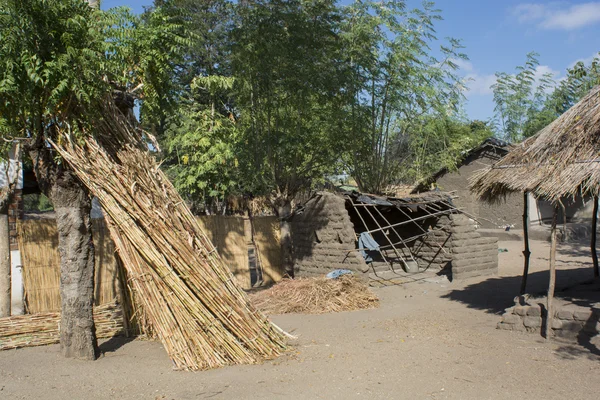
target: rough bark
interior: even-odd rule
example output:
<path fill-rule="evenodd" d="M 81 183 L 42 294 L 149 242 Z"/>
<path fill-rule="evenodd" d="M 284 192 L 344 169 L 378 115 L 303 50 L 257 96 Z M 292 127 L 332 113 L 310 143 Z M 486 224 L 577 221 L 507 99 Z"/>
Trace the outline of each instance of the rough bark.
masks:
<path fill-rule="evenodd" d="M 10 247 L 9 230 L 8 213 L 6 209 L 4 210 L 0 210 L 0 317 L 7 317 L 11 315 L 11 266 Z"/>
<path fill-rule="evenodd" d="M 529 206 L 528 208 L 529 200 L 529 193 L 525 190 L 523 197 L 524 205 L 523 216 L 524 246 L 523 254 L 524 258 L 524 265 L 523 274 L 520 292 L 521 295 L 525 294 L 526 289 L 527 285 L 527 280 L 529 271 L 530 259 L 531 254 L 529 244 Z"/>
<path fill-rule="evenodd" d="M 85 188 L 71 171 L 55 162 L 50 151 L 43 145 L 29 150 L 34 166 L 34 171 L 41 189 L 51 200 L 55 210 L 59 240 L 58 244 L 61 263 L 60 285 L 61 303 L 60 341 L 62 353 L 65 357 L 92 360 L 96 358 L 97 344 L 93 319 L 94 251 L 90 218 L 91 200 Z"/>
<path fill-rule="evenodd" d="M 294 273 L 292 251 L 291 226 L 290 222 L 288 218 L 291 214 L 291 200 L 287 198 L 280 198 L 275 201 L 277 214 L 280 219 L 280 240 L 282 255 L 282 267 L 287 275 L 292 278 L 294 277 Z"/>

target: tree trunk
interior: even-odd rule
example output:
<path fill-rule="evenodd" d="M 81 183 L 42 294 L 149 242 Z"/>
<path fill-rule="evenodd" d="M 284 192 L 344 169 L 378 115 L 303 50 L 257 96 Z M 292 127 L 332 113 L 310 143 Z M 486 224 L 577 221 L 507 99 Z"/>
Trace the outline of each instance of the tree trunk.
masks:
<path fill-rule="evenodd" d="M 0 211 L 0 317 L 7 317 L 11 315 L 11 268 L 10 245 L 9 233 L 8 210 L 4 210 Z"/>
<path fill-rule="evenodd" d="M 64 357 L 91 360 L 96 359 L 97 343 L 93 318 L 94 268 L 94 250 L 90 218 L 91 200 L 85 188 L 70 170 L 65 169 L 64 165 L 57 165 L 52 158 L 53 154 L 46 148 L 39 148 L 29 151 L 33 161 L 35 174 L 41 189 L 51 200 L 55 210 L 59 240 L 58 244 L 61 263 L 60 285 L 61 301 L 60 343 Z"/>
<path fill-rule="evenodd" d="M 529 206 L 528 208 L 529 200 L 529 194 L 526 190 L 523 195 L 524 206 L 522 219 L 523 219 L 524 245 L 523 256 L 524 254 L 524 265 L 523 274 L 520 292 L 521 295 L 525 294 L 527 285 L 527 280 L 529 271 L 530 257 L 531 254 L 529 244 Z"/>
<path fill-rule="evenodd" d="M 281 198 L 276 200 L 276 211 L 280 219 L 280 239 L 282 255 L 282 267 L 287 275 L 292 279 L 294 276 L 294 266 L 292 254 L 291 224 L 287 218 L 291 215 L 291 200 L 287 198 Z"/>

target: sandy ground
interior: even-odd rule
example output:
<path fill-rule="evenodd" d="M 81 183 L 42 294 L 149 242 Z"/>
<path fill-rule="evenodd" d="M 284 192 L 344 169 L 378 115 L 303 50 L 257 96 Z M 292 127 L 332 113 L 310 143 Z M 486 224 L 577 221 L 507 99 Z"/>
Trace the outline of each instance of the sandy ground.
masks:
<path fill-rule="evenodd" d="M 375 290 L 381 299 L 381 308 L 374 310 L 316 316 L 298 315 L 272 316 L 275 322 L 299 337 L 288 354 L 260 365 L 232 367 L 197 373 L 174 371 L 160 343 L 136 340 L 112 339 L 102 344 L 103 356 L 95 362 L 82 362 L 63 359 L 55 346 L 0 352 L 0 399 L 231 399 L 349 399 L 357 398 L 380 399 L 596 399 L 600 390 L 600 351 L 595 347 L 585 347 L 574 342 L 544 341 L 539 335 L 495 330 L 503 309 L 510 306 L 520 284 L 519 276 L 522 267 L 521 244 L 517 242 L 501 242 L 499 247 L 509 249 L 500 255 L 500 275 L 487 279 L 473 279 L 461 282 L 420 282 Z M 558 277 L 559 287 L 588 279 L 593 275 L 586 245 L 565 244 L 559 247 Z M 534 242 L 530 292 L 543 291 L 547 283 L 548 243 Z"/>

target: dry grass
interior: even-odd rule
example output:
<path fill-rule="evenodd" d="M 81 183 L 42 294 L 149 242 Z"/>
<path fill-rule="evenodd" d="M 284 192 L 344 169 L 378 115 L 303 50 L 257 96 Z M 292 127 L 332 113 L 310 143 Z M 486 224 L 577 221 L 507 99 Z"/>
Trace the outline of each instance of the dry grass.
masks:
<path fill-rule="evenodd" d="M 211 242 L 149 151 L 145 134 L 136 126 L 132 126 L 110 100 L 99 107 L 104 117 L 96 122 L 93 132 L 75 136 L 66 124 L 59 124 L 61 142 L 50 142 L 102 205 L 111 236 L 124 265 L 135 299 L 141 307 L 142 321 L 148 321 L 151 330 L 161 340 L 176 369 L 200 370 L 234 364 L 253 364 L 279 355 L 285 348 L 285 333 L 254 308 Z"/>
<path fill-rule="evenodd" d="M 518 192 L 529 191 L 535 196 L 558 202 L 562 196 L 574 196 L 580 193 L 596 195 L 600 189 L 600 86 L 598 86 L 561 116 L 534 136 L 517 145 L 502 159 L 490 167 L 484 169 L 473 175 L 471 182 L 471 190 L 484 200 L 492 201 L 510 192 Z"/>
<path fill-rule="evenodd" d="M 328 279 L 324 277 L 312 278 L 287 279 L 283 280 L 269 289 L 255 293 L 250 296 L 252 303 L 259 309 L 268 314 L 302 313 L 307 314 L 317 314 L 375 308 L 380 304 L 376 295 L 372 293 L 366 284 L 353 276 L 342 276 L 337 279 Z"/>
<path fill-rule="evenodd" d="M 38 346 L 59 343 L 59 332 L 60 312 L 50 312 L 48 313 L 31 314 L 2 318 L 0 318 L 0 350 L 5 350 L 18 348 Z M 115 303 L 95 307 L 93 312 L 97 338 L 109 338 L 124 333 L 123 318 L 123 314 L 121 306 Z"/>

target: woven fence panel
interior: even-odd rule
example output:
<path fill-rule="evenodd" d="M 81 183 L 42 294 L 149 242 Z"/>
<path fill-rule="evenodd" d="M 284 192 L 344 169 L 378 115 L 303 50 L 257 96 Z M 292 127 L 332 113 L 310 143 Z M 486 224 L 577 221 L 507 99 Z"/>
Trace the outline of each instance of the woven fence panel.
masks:
<path fill-rule="evenodd" d="M 23 282 L 26 301 L 26 306 L 28 313 L 38 313 L 59 311 L 61 307 L 60 292 L 60 259 L 58 249 L 58 236 L 55 219 L 44 219 L 42 220 L 24 220 L 20 222 L 18 230 L 19 234 L 19 246 L 23 268 Z M 114 254 L 114 246 L 102 220 L 93 220 L 93 232 L 95 248 L 95 305 L 101 305 L 113 302 L 119 298 L 120 285 L 117 272 L 117 266 Z"/>
<path fill-rule="evenodd" d="M 23 268 L 23 278 L 28 313 L 52 312 L 60 310 L 60 260 L 58 250 L 58 237 L 55 219 L 42 219 L 40 220 L 22 220 L 19 225 L 19 246 L 21 253 Z M 244 230 L 244 218 L 228 216 L 200 216 L 198 221 L 216 247 L 221 256 L 243 288 L 248 290 L 251 286 L 248 258 L 247 236 Z M 115 249 L 103 220 L 93 220 L 93 230 L 95 250 L 95 306 L 110 303 L 120 298 L 120 283 L 118 279 L 118 271 L 114 253 Z M 280 244 L 279 239 L 279 220 L 275 217 L 260 217 L 253 220 L 255 242 L 265 284 L 279 281 L 282 277 Z"/>
<path fill-rule="evenodd" d="M 280 239 L 280 223 L 278 217 L 259 217 L 252 220 L 254 231 L 254 238 L 257 249 L 257 253 L 259 258 L 259 262 L 262 268 L 263 283 L 268 284 L 278 282 L 283 278 L 284 273 L 282 266 Z"/>
<path fill-rule="evenodd" d="M 216 248 L 225 263 L 230 269 L 239 283 L 245 290 L 251 287 L 249 266 L 248 261 L 248 248 L 244 231 L 244 220 L 242 217 L 228 216 L 218 216 L 205 216 L 197 217 L 200 225 Z"/>

